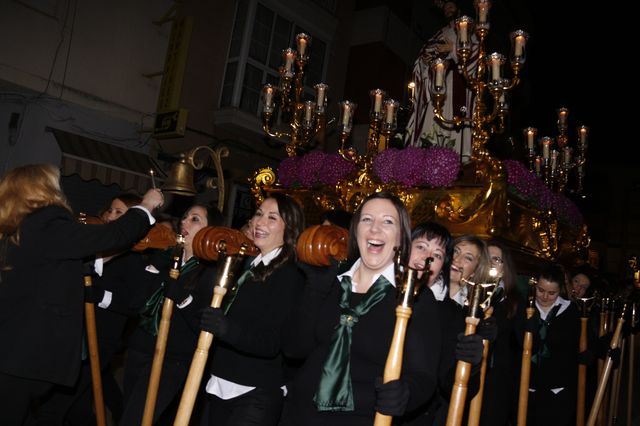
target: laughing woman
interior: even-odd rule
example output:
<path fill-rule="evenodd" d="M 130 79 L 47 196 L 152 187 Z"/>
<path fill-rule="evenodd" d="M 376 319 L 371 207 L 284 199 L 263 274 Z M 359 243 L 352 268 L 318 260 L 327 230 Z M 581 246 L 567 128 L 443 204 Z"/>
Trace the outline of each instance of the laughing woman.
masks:
<path fill-rule="evenodd" d="M 394 330 L 396 299 L 394 267 L 395 250 L 400 248 L 405 265 L 410 247 L 409 220 L 405 207 L 398 198 L 388 193 L 382 192 L 370 195 L 355 213 L 350 227 L 349 252 L 351 259 L 357 259 L 349 271 L 340 275 L 310 274 L 292 329 L 293 335 L 289 347 L 290 355 L 307 359 L 292 384 L 290 399 L 287 403 L 287 422 L 292 425 L 371 425 L 376 411 L 387 415 L 398 416 L 430 399 L 436 386 L 440 339 L 440 329 L 433 294 L 425 290 L 419 295 L 420 303 L 416 303 L 406 336 L 402 375 L 400 379 L 383 384 L 381 379 Z"/>

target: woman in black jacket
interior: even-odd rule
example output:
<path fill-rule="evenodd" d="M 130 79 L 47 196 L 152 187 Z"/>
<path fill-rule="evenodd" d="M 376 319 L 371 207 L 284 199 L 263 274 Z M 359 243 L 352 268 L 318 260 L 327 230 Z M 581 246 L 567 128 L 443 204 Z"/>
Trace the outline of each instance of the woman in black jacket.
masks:
<path fill-rule="evenodd" d="M 346 273 L 338 275 L 310 274 L 303 297 L 299 304 L 291 330 L 293 335 L 288 350 L 290 355 L 306 359 L 294 380 L 287 402 L 287 425 L 372 425 L 376 411 L 386 415 L 399 416 L 427 401 L 435 391 L 440 345 L 440 325 L 432 292 L 424 290 L 418 295 L 420 302 L 415 304 L 406 335 L 401 379 L 382 384 L 381 379 L 394 330 L 396 301 L 394 262 L 395 249 L 401 249 L 403 265 L 407 263 L 410 247 L 409 220 L 405 207 L 397 197 L 385 192 L 378 192 L 366 198 L 353 216 L 350 230 L 349 247 L 350 258 L 356 261 Z"/>
<path fill-rule="evenodd" d="M 296 294 L 303 287 L 303 275 L 295 263 L 297 239 L 303 228 L 304 220 L 302 210 L 292 198 L 280 193 L 272 193 L 261 203 L 251 221 L 251 229 L 254 243 L 260 251 L 259 255 L 250 262 L 250 268 L 238 278 L 236 294 L 226 294 L 222 308 L 208 308 L 204 311 L 201 325 L 203 330 L 213 333 L 215 337 L 211 355 L 211 375 L 206 385 L 206 391 L 209 395 L 209 424 L 218 426 L 275 425 L 279 419 L 284 396 L 285 372 L 283 365 L 282 341 L 285 330 L 291 326 L 291 318 Z"/>
<path fill-rule="evenodd" d="M 0 394 L 0 410 L 4 424 L 22 425 L 31 402 L 43 396 L 56 384 L 71 386 L 75 383 L 81 364 L 84 292 L 82 278 L 82 259 L 97 253 L 129 247 L 146 233 L 153 220 L 149 212 L 162 204 L 162 194 L 157 190 L 148 191 L 139 208 L 132 209 L 118 220 L 105 225 L 82 225 L 75 219 L 60 188 L 58 169 L 52 165 L 40 164 L 19 167 L 9 172 L 0 182 L 0 324 Z"/>

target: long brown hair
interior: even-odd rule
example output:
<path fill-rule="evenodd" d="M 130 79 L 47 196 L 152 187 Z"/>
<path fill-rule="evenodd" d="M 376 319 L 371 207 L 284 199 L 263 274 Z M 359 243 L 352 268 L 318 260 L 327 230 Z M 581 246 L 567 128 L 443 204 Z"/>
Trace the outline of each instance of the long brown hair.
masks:
<path fill-rule="evenodd" d="M 10 239 L 14 244 L 19 244 L 19 229 L 24 217 L 38 209 L 52 205 L 56 205 L 71 211 L 65 196 L 60 188 L 60 173 L 58 168 L 51 164 L 32 164 L 18 167 L 8 172 L 0 182 L 0 233 L 0 239 Z"/>

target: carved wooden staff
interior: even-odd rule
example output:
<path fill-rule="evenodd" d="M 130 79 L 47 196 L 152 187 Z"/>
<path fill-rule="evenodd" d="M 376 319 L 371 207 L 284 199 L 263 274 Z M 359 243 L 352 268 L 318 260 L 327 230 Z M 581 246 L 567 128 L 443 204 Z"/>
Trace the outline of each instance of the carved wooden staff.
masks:
<path fill-rule="evenodd" d="M 460 426 L 462 422 L 470 374 L 472 365 L 463 361 L 457 361 L 456 367 L 454 384 L 452 389 L 448 411 L 446 426 Z M 481 317 L 483 316 L 483 310 L 482 303 L 487 300 L 486 292 L 487 288 L 482 285 L 473 283 L 465 280 L 471 289 L 471 294 L 468 314 L 465 320 L 466 324 L 465 335 L 474 334 Z"/>
<path fill-rule="evenodd" d="M 585 418 L 586 384 L 586 374 L 587 366 L 583 364 L 579 364 L 578 369 L 577 403 L 576 426 L 584 426 Z M 579 298 L 575 300 L 580 308 L 581 314 L 580 323 L 581 321 L 581 327 L 579 345 L 579 352 L 583 352 L 587 350 L 588 345 L 587 334 L 587 329 L 590 305 L 594 298 Z"/>
<path fill-rule="evenodd" d="M 517 422 L 517 426 L 526 426 L 527 419 L 528 401 L 529 385 L 530 381 L 531 353 L 533 342 L 533 334 L 528 331 L 524 334 L 521 374 L 520 381 L 518 407 Z M 535 312 L 535 291 L 537 281 L 531 277 L 528 284 L 528 306 L 526 312 L 527 319 L 533 318 Z"/>
<path fill-rule="evenodd" d="M 488 353 L 489 351 L 489 341 L 483 338 L 483 351 L 481 365 L 479 389 L 477 393 L 471 401 L 469 411 L 468 426 L 477 426 L 480 424 L 481 412 L 486 374 Z M 484 312 L 484 316 L 485 320 L 490 318 L 492 316 L 495 304 L 499 302 L 503 295 L 503 289 L 494 284 L 495 289 L 491 292 L 488 307 Z"/>
<path fill-rule="evenodd" d="M 103 395 L 103 391 L 101 377 L 101 371 L 97 338 L 97 332 L 95 314 L 95 308 L 94 304 L 85 302 L 85 322 L 92 382 L 92 386 L 96 416 L 96 422 L 98 426 L 106 426 L 106 416 Z M 92 279 L 91 275 L 84 275 L 84 283 L 85 287 L 92 287 Z"/>
<path fill-rule="evenodd" d="M 398 294 L 398 304 L 396 308 L 396 321 L 393 335 L 383 374 L 383 382 L 386 383 L 390 381 L 399 379 L 401 375 L 405 339 L 408 323 L 412 313 L 412 309 L 414 298 L 418 293 L 422 286 L 426 284 L 428 273 L 423 273 L 420 279 L 418 276 L 422 271 L 407 267 L 399 267 L 399 252 L 396 261 L 395 279 L 397 283 L 401 283 Z M 376 412 L 374 422 L 374 426 L 390 426 L 394 417 Z M 428 257 L 424 270 L 428 270 L 433 259 Z"/>
<path fill-rule="evenodd" d="M 619 405 L 619 397 L 620 385 L 622 381 L 622 366 L 625 358 L 624 358 L 626 339 L 622 336 L 620 346 L 620 354 L 619 367 L 615 370 L 610 390 L 610 395 L 609 408 L 610 410 L 607 422 L 608 426 L 615 426 L 617 423 L 617 416 Z"/>
<path fill-rule="evenodd" d="M 613 362 L 611 356 L 608 356 L 606 360 L 604 368 L 600 377 L 598 386 L 587 423 L 587 426 L 594 426 L 599 413 L 607 384 L 611 371 Z M 610 344 L 610 350 L 616 349 L 620 344 L 622 329 L 625 320 L 624 318 L 628 305 L 625 303 L 620 314 L 615 331 Z"/>
<path fill-rule="evenodd" d="M 218 227 L 208 227 L 195 234 L 193 245 L 194 255 L 200 259 L 218 261 L 219 270 L 210 305 L 213 308 L 219 308 L 230 284 L 234 282 L 234 272 L 246 254 L 254 256 L 259 254 L 258 250 L 253 244 L 242 232 L 230 228 Z M 188 426 L 195 402 L 200 386 L 209 351 L 214 337 L 212 333 L 200 331 L 196 349 L 194 353 L 173 426 Z"/>
<path fill-rule="evenodd" d="M 151 426 L 153 421 L 159 385 L 163 364 L 172 314 L 175 302 L 165 296 L 163 303 L 160 322 L 155 346 L 154 355 L 149 380 L 142 421 L 142 426 Z M 182 257 L 184 239 L 180 236 L 180 241 L 173 251 L 172 256 L 172 267 L 169 272 L 169 279 L 178 280 L 180 273 L 179 269 Z"/>

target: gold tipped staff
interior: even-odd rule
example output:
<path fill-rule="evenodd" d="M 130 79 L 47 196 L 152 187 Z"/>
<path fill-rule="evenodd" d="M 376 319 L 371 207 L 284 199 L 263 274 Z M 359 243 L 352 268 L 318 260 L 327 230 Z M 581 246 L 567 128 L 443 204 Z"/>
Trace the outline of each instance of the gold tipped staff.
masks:
<path fill-rule="evenodd" d="M 230 284 L 234 282 L 234 272 L 247 254 L 258 255 L 258 249 L 239 231 L 233 229 L 220 227 L 210 227 L 199 232 L 194 239 L 194 254 L 199 258 L 207 260 L 217 260 L 219 267 L 216 287 L 214 287 L 212 299 L 210 304 L 211 308 L 219 308 Z M 214 336 L 211 332 L 200 331 L 196 349 L 194 353 L 173 426 L 187 426 L 190 420 L 202 379 L 208 356 L 209 350 L 212 344 Z M 207 239 L 211 241 L 218 241 L 214 244 L 200 243 Z"/>
<path fill-rule="evenodd" d="M 609 426 L 613 426 L 617 424 L 617 416 L 619 405 L 619 396 L 620 386 L 622 379 L 622 369 L 624 358 L 626 339 L 623 335 L 621 338 L 621 343 L 619 344 L 620 352 L 619 367 L 614 371 L 612 382 L 610 389 L 609 411 L 607 424 Z"/>
<path fill-rule="evenodd" d="M 481 364 L 480 381 L 478 392 L 471 401 L 469 411 L 468 426 L 477 426 L 480 424 L 481 412 L 486 374 L 488 353 L 489 351 L 489 341 L 483 338 L 483 351 Z M 497 286 L 501 277 L 497 272 L 496 268 L 491 267 L 490 274 L 495 280 L 492 291 L 488 292 L 487 306 L 484 311 L 484 320 L 488 319 L 492 316 L 494 307 L 501 299 L 504 292 L 502 288 Z"/>
<path fill-rule="evenodd" d="M 152 426 L 158 391 L 166 348 L 171 319 L 175 302 L 165 296 L 163 303 L 160 322 L 155 346 L 154 355 L 149 380 L 142 421 L 142 426 Z M 169 272 L 169 278 L 175 280 L 179 279 L 180 271 L 179 270 L 182 258 L 184 239 L 181 235 L 178 235 L 178 243 L 174 249 L 172 255 L 172 267 Z"/>
<path fill-rule="evenodd" d="M 578 369 L 577 404 L 576 426 L 584 426 L 585 418 L 586 384 L 586 376 L 587 366 L 583 364 L 579 364 Z M 589 310 L 594 299 L 594 297 L 589 298 L 577 298 L 576 301 L 580 309 L 581 313 L 580 321 L 581 325 L 579 345 L 579 352 L 583 352 L 587 350 L 588 346 L 587 333 Z"/>
<path fill-rule="evenodd" d="M 414 298 L 426 282 L 430 264 L 434 258 L 428 258 L 424 270 L 418 270 L 408 267 L 402 267 L 399 263 L 399 251 L 396 258 L 396 267 L 395 272 L 396 282 L 402 283 L 398 293 L 398 304 L 396 308 L 396 320 L 394 332 L 384 370 L 383 377 L 383 382 L 386 383 L 390 381 L 399 379 L 401 375 L 404 347 L 406 333 L 409 320 L 412 314 L 412 309 Z M 391 426 L 393 417 L 376 412 L 373 426 Z M 419 272 L 425 271 L 420 279 L 418 278 Z"/>
<path fill-rule="evenodd" d="M 609 297 L 603 296 L 600 300 L 600 320 L 598 336 L 601 337 L 605 335 L 609 330 Z M 605 420 L 604 414 L 605 409 L 603 408 L 598 414 L 597 425 L 604 426 Z M 598 377 L 601 377 L 604 369 L 605 361 L 598 359 Z"/>
<path fill-rule="evenodd" d="M 517 426 L 526 426 L 528 405 L 528 397 L 530 378 L 530 374 L 533 340 L 533 334 L 527 330 L 524 335 L 523 345 L 522 362 L 519 393 L 517 420 Z M 528 306 L 526 312 L 527 319 L 531 319 L 535 313 L 535 295 L 537 282 L 534 278 L 530 278 L 528 285 Z"/>
<path fill-rule="evenodd" d="M 456 367 L 454 384 L 452 390 L 448 411 L 446 426 L 460 426 L 462 422 L 466 398 L 468 387 L 468 383 L 471 371 L 471 364 L 463 361 L 457 361 Z M 471 294 L 468 314 L 465 320 L 466 324 L 465 331 L 465 335 L 469 335 L 474 334 L 483 312 L 487 298 L 487 292 L 495 286 L 495 284 L 477 284 L 469 281 L 463 278 L 463 279 L 471 289 Z"/>
<path fill-rule="evenodd" d="M 594 400 L 591 409 L 587 423 L 587 426 L 594 426 L 600 410 L 608 380 L 611 372 L 613 361 L 610 355 L 609 355 L 606 360 L 602 373 L 600 377 L 598 386 Z M 622 308 L 613 337 L 612 337 L 610 345 L 610 350 L 618 348 L 621 341 L 622 328 L 625 321 L 624 317 L 629 304 L 625 303 Z"/>
<path fill-rule="evenodd" d="M 85 302 L 85 320 L 90 364 L 92 381 L 92 386 L 96 416 L 96 422 L 98 426 L 106 426 L 106 416 L 103 395 L 99 354 L 95 313 L 95 308 L 94 304 Z M 92 287 L 92 279 L 91 275 L 84 275 L 84 287 Z"/>

